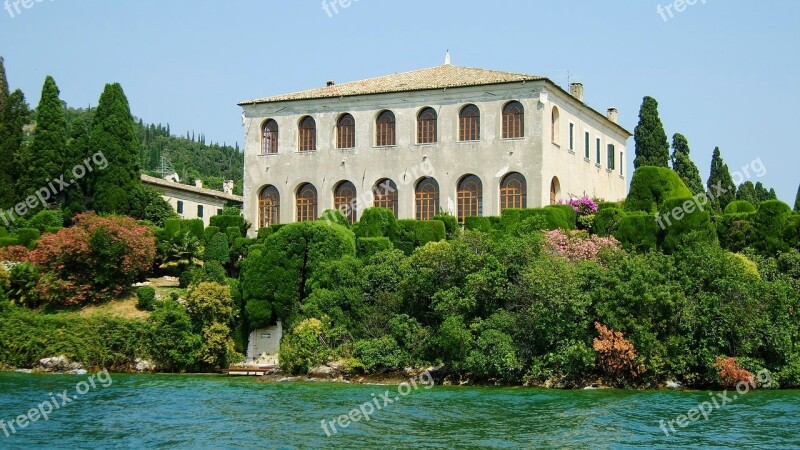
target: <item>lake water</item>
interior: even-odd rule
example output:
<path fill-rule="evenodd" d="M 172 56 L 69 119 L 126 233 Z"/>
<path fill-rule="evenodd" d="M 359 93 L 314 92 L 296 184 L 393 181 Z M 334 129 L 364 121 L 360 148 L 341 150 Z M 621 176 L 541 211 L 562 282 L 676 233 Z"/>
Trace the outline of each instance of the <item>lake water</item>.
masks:
<path fill-rule="evenodd" d="M 752 391 L 723 401 L 718 393 L 702 391 L 675 392 L 604 390 L 566 391 L 522 388 L 427 387 L 420 383 L 401 387 L 302 382 L 260 383 L 252 378 L 230 378 L 221 376 L 133 375 L 114 374 L 89 381 L 89 375 L 41 375 L 0 373 L 0 448 L 349 448 L 381 448 L 387 450 L 410 448 L 755 448 L 800 448 L 800 391 Z M 675 418 L 706 401 L 711 409 L 707 421 L 702 417 L 681 429 Z M 676 432 L 666 436 L 658 421 L 672 421 Z M 344 428 L 335 420 L 352 410 L 354 419 Z M 37 411 L 19 425 L 15 418 L 32 409 Z M 45 421 L 40 415 L 52 409 Z M 370 416 L 367 422 L 360 409 Z"/>

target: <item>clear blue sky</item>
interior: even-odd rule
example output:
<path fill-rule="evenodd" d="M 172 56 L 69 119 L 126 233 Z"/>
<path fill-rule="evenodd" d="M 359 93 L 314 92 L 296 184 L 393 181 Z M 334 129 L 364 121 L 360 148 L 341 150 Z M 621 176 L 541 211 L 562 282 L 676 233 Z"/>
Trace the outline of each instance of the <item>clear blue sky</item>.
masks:
<path fill-rule="evenodd" d="M 357 0 L 331 17 L 321 8 L 321 0 L 171 0 L 45 0 L 13 16 L 0 9 L 0 55 L 5 57 L 11 88 L 21 88 L 35 107 L 45 75 L 54 76 L 66 101 L 73 106 L 95 105 L 105 82 L 120 82 L 126 91 L 134 114 L 149 122 L 169 123 L 174 134 L 196 129 L 212 141 L 242 142 L 238 101 L 321 86 L 330 79 L 342 82 L 438 65 L 449 47 L 454 64 L 544 75 L 566 86 L 568 70 L 585 85 L 587 102 L 600 111 L 616 105 L 622 125 L 633 131 L 643 95 L 655 96 L 668 135 L 679 131 L 688 137 L 693 157 L 706 180 L 713 146 L 719 146 L 732 172 L 760 157 L 767 169 L 766 176 L 756 180 L 776 189 L 781 199 L 792 202 L 800 180 L 800 145 L 797 108 L 800 101 L 800 1 L 700 0 L 669 18 L 666 0 L 595 1 L 465 0 Z M 656 10 L 660 3 L 665 9 L 666 22 Z"/>

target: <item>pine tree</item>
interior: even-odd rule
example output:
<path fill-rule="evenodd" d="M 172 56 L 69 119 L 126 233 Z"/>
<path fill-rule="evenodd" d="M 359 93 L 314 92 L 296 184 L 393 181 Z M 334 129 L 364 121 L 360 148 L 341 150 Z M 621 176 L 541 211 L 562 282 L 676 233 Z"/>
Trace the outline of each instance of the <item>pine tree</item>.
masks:
<path fill-rule="evenodd" d="M 672 166 L 693 194 L 699 194 L 705 192 L 700 174 L 698 169 L 689 156 L 690 151 L 687 139 L 682 135 L 676 132 L 673 136 L 672 146 L 673 150 L 672 157 Z"/>
<path fill-rule="evenodd" d="M 738 189 L 736 195 L 736 200 L 744 200 L 748 201 L 752 204 L 757 207 L 761 203 L 757 195 L 755 186 L 753 185 L 752 181 L 747 181 L 741 184 Z"/>
<path fill-rule="evenodd" d="M 710 174 L 707 185 L 709 196 L 709 202 L 716 211 L 721 212 L 732 201 L 736 199 L 736 187 L 731 176 L 727 165 L 722 161 L 720 149 L 716 147 L 713 153 Z"/>
<path fill-rule="evenodd" d="M 0 123 L 2 123 L 2 112 L 4 109 L 4 105 L 10 94 L 9 91 L 9 86 L 4 65 L 4 58 L 0 55 Z"/>
<path fill-rule="evenodd" d="M 31 113 L 21 90 L 16 90 L 8 96 L 0 113 L 1 120 L 0 125 L 0 207 L 9 208 L 14 204 L 17 199 L 15 187 L 19 170 L 15 163 L 19 157 L 19 153 L 24 141 L 24 126 L 31 122 Z"/>
<path fill-rule="evenodd" d="M 100 98 L 93 122 L 90 138 L 90 148 L 95 152 L 102 152 L 108 166 L 104 169 L 96 168 L 87 187 L 92 198 L 92 206 L 98 213 L 114 213 L 141 217 L 145 206 L 140 203 L 143 196 L 138 164 L 139 145 L 135 123 L 131 114 L 128 101 L 121 86 L 116 84 L 107 84 Z"/>
<path fill-rule="evenodd" d="M 635 145 L 635 152 L 634 167 L 651 166 L 668 167 L 669 157 L 669 143 L 662 124 L 658 115 L 658 102 L 653 98 L 648 96 L 643 99 L 639 114 L 639 122 L 635 129 L 634 135 Z"/>
<path fill-rule="evenodd" d="M 794 211 L 800 214 L 800 186 L 799 184 L 798 189 L 796 196 L 794 207 Z"/>
<path fill-rule="evenodd" d="M 59 90 L 53 78 L 48 76 L 45 81 L 36 115 L 36 127 L 33 133 L 31 145 L 27 151 L 27 166 L 19 166 L 25 173 L 21 173 L 17 183 L 17 190 L 18 200 L 22 200 L 26 197 L 32 195 L 39 189 L 48 187 L 50 182 L 58 179 L 65 174 L 64 155 L 66 149 L 67 133 L 66 119 L 63 104 L 59 97 Z M 64 196 L 63 192 L 56 192 L 53 197 L 58 201 L 62 200 Z M 53 186 L 59 186 L 54 181 Z"/>

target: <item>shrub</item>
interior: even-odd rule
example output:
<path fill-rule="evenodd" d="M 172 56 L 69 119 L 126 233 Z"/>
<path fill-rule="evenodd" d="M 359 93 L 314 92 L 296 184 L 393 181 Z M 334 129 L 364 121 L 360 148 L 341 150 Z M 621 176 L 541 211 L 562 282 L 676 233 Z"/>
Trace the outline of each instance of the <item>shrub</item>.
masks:
<path fill-rule="evenodd" d="M 676 250 L 685 236 L 691 233 L 694 242 L 702 241 L 707 243 L 716 242 L 716 230 L 711 221 L 710 212 L 699 209 L 693 198 L 674 198 L 663 201 L 660 211 L 660 218 L 664 227 L 663 232 L 662 250 L 666 253 L 670 253 Z M 684 216 L 679 219 L 674 215 L 675 211 L 680 211 Z"/>
<path fill-rule="evenodd" d="M 6 237 L 8 236 L 8 232 L 6 228 L 1 226 L 0 227 L 0 238 Z"/>
<path fill-rule="evenodd" d="M 552 230 L 545 233 L 545 244 L 548 250 L 555 255 L 563 257 L 570 261 L 598 261 L 600 252 L 605 249 L 611 249 L 615 250 L 619 248 L 619 243 L 614 237 L 606 237 L 592 236 L 585 232 L 575 231 Z"/>
<path fill-rule="evenodd" d="M 422 246 L 430 242 L 433 242 L 445 240 L 446 236 L 446 232 L 444 224 L 442 221 L 434 220 L 428 221 L 417 221 L 415 229 L 415 246 Z"/>
<path fill-rule="evenodd" d="M 718 356 L 713 367 L 719 370 L 719 374 L 720 384 L 724 387 L 733 388 L 739 383 L 744 383 L 751 385 L 755 381 L 752 373 L 741 367 L 736 358 Z"/>
<path fill-rule="evenodd" d="M 629 193 L 624 204 L 624 210 L 631 211 L 656 212 L 665 200 L 675 198 L 687 198 L 692 196 L 691 192 L 685 185 L 678 174 L 671 169 L 663 167 L 644 166 L 636 169 L 633 176 Z"/>
<path fill-rule="evenodd" d="M 790 207 L 786 204 L 777 200 L 769 200 L 761 203 L 758 209 L 752 218 L 756 236 L 753 247 L 761 253 L 765 255 L 770 255 L 788 250 L 789 246 L 783 239 L 785 229 L 791 213 Z"/>
<path fill-rule="evenodd" d="M 19 241 L 16 237 L 12 237 L 9 236 L 5 237 L 0 237 L 0 248 L 4 248 L 9 247 L 18 246 L 20 245 Z"/>
<path fill-rule="evenodd" d="M 466 230 L 476 231 L 487 232 L 491 231 L 492 225 L 489 217 L 467 216 L 464 220 L 464 226 Z"/>
<path fill-rule="evenodd" d="M 37 308 L 40 304 L 40 298 L 37 287 L 40 277 L 40 273 L 34 265 L 24 262 L 12 266 L 9 272 L 10 280 L 9 278 L 8 296 L 9 300 L 18 305 L 30 308 Z"/>
<path fill-rule="evenodd" d="M 242 238 L 243 237 L 239 228 L 237 227 L 230 227 L 226 229 L 225 233 L 228 237 L 229 245 L 232 246 L 236 239 Z"/>
<path fill-rule="evenodd" d="M 260 228 L 257 233 L 257 239 L 260 241 L 266 240 L 274 231 L 272 227 L 269 227 L 265 228 Z"/>
<path fill-rule="evenodd" d="M 356 341 L 353 348 L 353 354 L 363 365 L 368 372 L 380 372 L 390 370 L 403 368 L 409 361 L 409 357 L 407 353 L 401 349 L 394 337 L 385 336 L 380 338 Z"/>
<path fill-rule="evenodd" d="M 716 229 L 720 244 L 724 248 L 733 252 L 739 252 L 752 245 L 756 238 L 756 231 L 753 222 L 753 217 L 755 213 L 738 213 L 734 214 L 726 214 L 716 219 Z"/>
<path fill-rule="evenodd" d="M 154 288 L 147 286 L 139 287 L 136 291 L 138 298 L 137 309 L 144 311 L 153 311 L 155 308 L 156 293 Z"/>
<path fill-rule="evenodd" d="M 191 233 L 194 237 L 201 241 L 204 239 L 204 224 L 202 219 L 188 219 L 184 220 L 181 220 L 181 232 L 187 232 Z"/>
<path fill-rule="evenodd" d="M 503 210 L 501 220 L 503 230 L 508 233 L 516 233 L 523 229 L 530 228 L 529 224 L 538 229 L 574 229 L 577 216 L 570 206 L 566 205 L 553 205 L 543 208 L 518 209 L 510 208 Z M 528 226 L 522 227 L 527 224 Z"/>
<path fill-rule="evenodd" d="M 367 261 L 369 259 L 374 255 L 383 251 L 393 248 L 390 240 L 386 237 L 365 237 L 356 239 L 357 250 L 357 254 Z"/>
<path fill-rule="evenodd" d="M 737 200 L 733 201 L 727 205 L 724 211 L 724 214 L 730 214 L 745 213 L 756 212 L 756 207 L 752 203 L 746 200 Z"/>
<path fill-rule="evenodd" d="M 155 255 L 155 240 L 149 228 L 128 217 L 100 217 L 93 213 L 84 213 L 73 217 L 74 226 L 42 237 L 30 257 L 31 261 L 42 269 L 43 274 L 37 288 L 41 297 L 49 302 L 70 306 L 109 300 L 120 294 L 123 290 L 151 268 Z"/>
<path fill-rule="evenodd" d="M 4 261 L 9 262 L 24 262 L 29 261 L 31 251 L 26 247 L 18 245 L 13 245 L 5 247 L 0 247 L 0 262 Z"/>
<path fill-rule="evenodd" d="M 217 233 L 221 232 L 220 231 L 219 227 L 214 226 L 210 226 L 206 228 L 205 228 L 204 232 L 203 241 L 206 245 Z"/>
<path fill-rule="evenodd" d="M 46 209 L 39 212 L 27 221 L 27 227 L 36 229 L 43 233 L 49 228 L 62 228 L 64 223 L 64 216 L 62 210 L 56 210 Z"/>
<path fill-rule="evenodd" d="M 619 221 L 619 224 L 613 235 L 626 250 L 643 252 L 656 250 L 657 246 L 659 231 L 659 227 L 654 217 L 651 213 L 637 212 L 622 215 Z"/>
<path fill-rule="evenodd" d="M 325 220 L 325 221 L 341 225 L 350 229 L 351 225 L 347 217 L 338 209 L 328 209 L 320 216 L 320 220 Z"/>
<path fill-rule="evenodd" d="M 522 368 L 516 353 L 511 337 L 504 332 L 494 329 L 489 329 L 482 332 L 477 340 L 475 348 L 470 353 L 466 360 L 466 366 L 479 379 L 489 379 L 512 380 L 516 378 Z"/>
<path fill-rule="evenodd" d="M 595 216 L 593 226 L 593 231 L 600 236 L 604 236 L 613 235 L 618 228 L 621 221 L 625 214 L 623 211 L 615 207 L 601 208 Z"/>
<path fill-rule="evenodd" d="M 221 230 L 226 230 L 230 227 L 237 227 L 241 230 L 241 235 L 246 235 L 248 226 L 244 219 L 241 215 L 217 215 L 210 218 L 210 225 L 218 227 Z"/>
<path fill-rule="evenodd" d="M 457 238 L 459 234 L 461 228 L 456 218 L 449 214 L 438 214 L 433 217 L 433 220 L 437 220 L 441 221 L 445 224 L 446 238 L 448 240 L 452 240 Z"/>
<path fill-rule="evenodd" d="M 390 209 L 374 207 L 365 209 L 362 214 L 357 231 L 356 237 L 360 238 L 367 237 L 386 237 L 393 240 L 396 239 L 398 231 L 398 225 L 393 213 Z"/>
<path fill-rule="evenodd" d="M 292 374 L 306 374 L 311 368 L 327 361 L 330 349 L 325 345 L 325 327 L 319 319 L 311 318 L 302 321 L 289 333 L 283 337 L 280 343 L 279 362 L 282 369 Z"/>
<path fill-rule="evenodd" d="M 566 220 L 567 226 L 565 229 L 575 229 L 577 224 L 578 213 L 573 206 L 569 205 L 559 204 L 546 206 L 544 209 L 551 208 L 558 209 L 564 212 L 564 219 Z M 560 226 L 557 228 L 565 228 Z"/>
<path fill-rule="evenodd" d="M 186 309 L 195 327 L 195 331 L 199 332 L 211 325 L 216 323 L 229 324 L 233 318 L 233 303 L 229 286 L 222 284 L 210 282 L 200 282 L 189 289 L 186 298 Z"/>
<path fill-rule="evenodd" d="M 179 278 L 179 287 L 183 288 L 187 288 L 192 284 L 197 271 L 200 270 L 200 267 L 192 267 L 180 273 Z"/>
<path fill-rule="evenodd" d="M 593 199 L 589 198 L 584 195 L 583 197 L 570 199 L 567 204 L 572 207 L 575 213 L 579 216 L 583 216 L 595 214 L 598 210 L 598 205 Z"/>
<path fill-rule="evenodd" d="M 272 324 L 273 311 L 269 302 L 262 300 L 253 300 L 246 303 L 245 309 L 248 321 L 251 329 L 255 329 L 266 328 Z"/>
<path fill-rule="evenodd" d="M 599 323 L 595 323 L 595 327 L 598 332 L 599 336 L 593 339 L 593 349 L 597 353 L 599 366 L 607 373 L 622 379 L 635 378 L 646 371 L 645 367 L 637 364 L 637 354 L 634 345 L 624 337 L 623 333 L 607 328 Z"/>
<path fill-rule="evenodd" d="M 205 282 L 210 282 L 220 284 L 225 284 L 226 280 L 226 269 L 217 261 L 207 261 L 202 267 L 194 269 L 190 274 L 189 285 Z"/>
<path fill-rule="evenodd" d="M 191 369 L 197 362 L 202 344 L 202 337 L 193 331 L 193 326 L 186 309 L 175 301 L 169 300 L 158 303 L 154 311 L 150 316 L 148 321 L 156 331 L 152 336 L 152 342 L 148 349 L 161 371 L 183 371 Z"/>
<path fill-rule="evenodd" d="M 228 237 L 224 234 L 222 232 L 215 234 L 207 244 L 205 250 L 204 259 L 206 262 L 215 261 L 221 264 L 227 264 L 230 260 Z"/>
<path fill-rule="evenodd" d="M 23 228 L 17 231 L 17 239 L 20 245 L 27 247 L 32 249 L 37 240 L 42 236 L 39 230 L 34 228 Z"/>
<path fill-rule="evenodd" d="M 164 228 L 166 235 L 171 236 L 180 233 L 182 224 L 182 219 L 176 218 L 167 219 L 164 224 Z"/>
<path fill-rule="evenodd" d="M 406 241 L 393 241 L 393 246 L 397 249 L 403 252 L 406 256 L 410 256 L 414 251 L 415 247 L 414 242 Z"/>

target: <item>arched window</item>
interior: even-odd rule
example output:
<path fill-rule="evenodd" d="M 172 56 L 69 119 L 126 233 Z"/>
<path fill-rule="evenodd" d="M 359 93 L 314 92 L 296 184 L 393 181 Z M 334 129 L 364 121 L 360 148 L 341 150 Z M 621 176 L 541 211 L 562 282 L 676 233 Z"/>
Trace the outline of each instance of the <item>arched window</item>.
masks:
<path fill-rule="evenodd" d="M 278 152 L 278 123 L 274 120 L 270 119 L 265 122 L 262 127 L 262 154 L 274 154 Z"/>
<path fill-rule="evenodd" d="M 417 184 L 415 193 L 416 205 L 416 220 L 430 220 L 438 213 L 439 205 L 439 186 L 435 179 L 427 177 L 420 180 Z"/>
<path fill-rule="evenodd" d="M 509 102 L 503 109 L 502 118 L 502 134 L 503 138 L 520 138 L 524 137 L 524 108 L 521 103 L 517 101 Z"/>
<path fill-rule="evenodd" d="M 342 149 L 351 148 L 355 148 L 355 122 L 353 116 L 349 114 L 344 114 L 339 119 L 337 123 L 337 148 Z"/>
<path fill-rule="evenodd" d="M 558 108 L 554 106 L 552 110 L 551 117 L 551 139 L 553 143 L 559 143 L 559 133 L 560 125 L 559 116 L 560 116 Z"/>
<path fill-rule="evenodd" d="M 259 195 L 259 228 L 265 228 L 280 223 L 280 196 L 278 190 L 274 186 L 270 185 L 262 189 Z"/>
<path fill-rule="evenodd" d="M 388 209 L 392 211 L 397 218 L 398 214 L 398 190 L 396 185 L 391 179 L 382 179 L 377 182 L 373 188 L 374 199 L 373 204 L 376 207 L 380 207 Z"/>
<path fill-rule="evenodd" d="M 500 199 L 501 211 L 508 208 L 527 208 L 527 189 L 526 180 L 523 175 L 514 172 L 508 174 L 501 180 L 500 189 Z"/>
<path fill-rule="evenodd" d="M 309 183 L 305 183 L 298 186 L 296 197 L 296 221 L 298 222 L 316 220 L 318 215 L 317 212 L 317 192 L 315 187 Z"/>
<path fill-rule="evenodd" d="M 466 175 L 459 182 L 457 188 L 457 218 L 459 222 L 463 222 L 465 217 L 470 216 L 482 216 L 482 184 L 479 178 L 474 175 Z"/>
<path fill-rule="evenodd" d="M 316 151 L 316 124 L 314 118 L 307 116 L 301 120 L 299 126 L 299 151 Z"/>
<path fill-rule="evenodd" d="M 459 141 L 475 141 L 480 140 L 480 112 L 477 106 L 473 105 L 468 105 L 461 109 L 459 116 Z"/>
<path fill-rule="evenodd" d="M 357 216 L 357 207 L 356 200 L 357 196 L 356 189 L 352 182 L 348 181 L 341 181 L 336 187 L 334 191 L 334 208 L 340 211 L 347 218 L 350 223 L 355 223 Z"/>
<path fill-rule="evenodd" d="M 380 113 L 376 121 L 376 146 L 395 146 L 395 115 L 390 111 L 385 111 Z"/>
<path fill-rule="evenodd" d="M 423 108 L 418 115 L 418 132 L 417 143 L 422 144 L 437 143 L 437 112 L 432 108 Z"/>
<path fill-rule="evenodd" d="M 551 182 L 550 191 L 550 204 L 552 205 L 556 204 L 561 191 L 560 183 L 557 177 L 554 177 Z"/>

